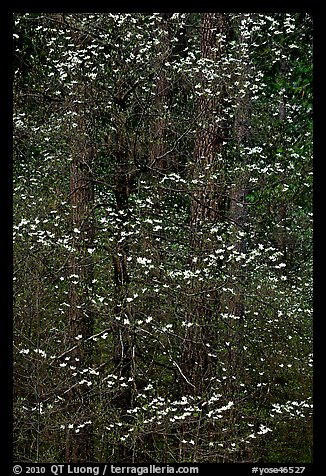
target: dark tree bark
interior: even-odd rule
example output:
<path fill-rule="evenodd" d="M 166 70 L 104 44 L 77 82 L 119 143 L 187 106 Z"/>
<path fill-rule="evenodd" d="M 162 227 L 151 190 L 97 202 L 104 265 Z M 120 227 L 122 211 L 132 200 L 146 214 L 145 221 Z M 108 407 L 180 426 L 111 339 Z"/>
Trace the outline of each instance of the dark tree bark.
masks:
<path fill-rule="evenodd" d="M 166 76 L 164 69 L 165 62 L 170 62 L 172 54 L 171 39 L 171 27 L 169 21 L 171 14 L 167 13 L 162 13 L 161 33 L 162 37 L 157 49 L 157 58 L 155 66 L 156 74 L 155 99 L 154 105 L 155 109 L 155 119 L 153 131 L 153 139 L 150 152 L 150 166 L 161 172 L 169 168 L 169 158 L 163 155 L 166 151 L 166 144 L 167 126 L 165 117 L 166 109 L 170 106 L 171 100 L 171 86 Z"/>
<path fill-rule="evenodd" d="M 225 206 L 224 199 L 225 195 L 222 164 L 216 157 L 223 155 L 223 144 L 225 132 L 217 119 L 221 113 L 221 98 L 224 93 L 221 86 L 220 96 L 203 95 L 198 102 L 198 115 L 200 124 L 194 146 L 192 179 L 201 178 L 206 185 L 195 189 L 191 199 L 190 222 L 191 238 L 190 236 L 191 256 L 197 260 L 195 265 L 197 269 L 204 266 L 204 259 L 214 245 L 203 240 L 205 223 L 212 224 L 221 222 Z M 197 283 L 192 285 L 188 317 L 189 323 L 194 325 L 186 328 L 184 340 L 183 365 L 184 373 L 193 388 L 191 389 L 189 383 L 184 381 L 184 392 L 189 391 L 199 392 L 204 390 L 207 384 L 207 380 L 213 370 L 207 352 L 207 348 L 205 344 L 211 340 L 212 335 L 210 327 L 213 307 L 217 305 L 219 297 L 215 290 L 207 291 L 207 283 Z M 202 57 L 217 61 L 224 52 L 226 45 L 218 41 L 218 34 L 229 36 L 229 26 L 227 18 L 224 14 L 212 13 L 203 13 L 201 27 L 201 51 Z M 211 177 L 213 173 L 219 176 L 218 180 Z M 206 81 L 203 77 L 203 85 L 206 86 Z"/>
<path fill-rule="evenodd" d="M 91 170 L 94 155 L 94 151 L 90 145 L 86 130 L 86 126 L 82 111 L 78 111 L 79 115 L 79 131 L 72 139 L 72 160 L 70 170 L 70 196 L 72 211 L 73 245 L 75 250 L 72 254 L 69 265 L 70 276 L 75 275 L 70 279 L 68 337 L 71 346 L 76 345 L 76 337 L 81 336 L 82 342 L 69 354 L 72 358 L 77 359 L 74 363 L 77 369 L 81 370 L 90 366 L 92 362 L 92 342 L 85 340 L 91 336 L 93 332 L 94 315 L 90 303 L 93 274 L 93 265 L 91 256 L 88 250 L 94 243 L 94 220 L 93 216 L 94 204 L 94 199 Z M 66 461 L 77 463 L 93 461 L 93 446 L 91 425 L 86 425 L 76 434 L 74 429 L 68 431 L 66 442 Z M 75 385 L 68 393 L 69 403 L 69 411 L 76 416 L 76 425 L 91 419 L 91 404 L 88 385 Z"/>
<path fill-rule="evenodd" d="M 232 262 L 228 270 L 234 294 L 226 305 L 231 324 L 227 332 L 230 343 L 228 350 L 228 363 L 231 374 L 237 376 L 236 380 L 230 380 L 231 387 L 229 391 L 234 395 L 239 394 L 240 387 L 238 386 L 241 376 L 243 361 L 243 344 L 242 339 L 245 314 L 245 275 L 242 263 L 247 249 L 246 236 L 239 237 L 238 232 L 245 232 L 248 218 L 248 205 L 247 196 L 249 192 L 249 185 L 248 176 L 244 171 L 236 179 L 230 190 L 230 203 L 229 212 L 230 224 L 233 230 L 233 237 L 231 233 L 231 243 L 234 247 L 234 252 L 239 259 Z M 251 141 L 251 108 L 250 88 L 247 88 L 247 92 L 243 93 L 246 83 L 251 82 L 252 74 L 249 55 L 250 39 L 243 31 L 245 18 L 242 13 L 240 20 L 238 40 L 239 50 L 241 57 L 241 69 L 237 78 L 239 94 L 236 100 L 237 104 L 234 123 L 234 135 L 237 152 L 235 156 L 240 166 L 246 164 L 244 148 L 249 146 Z"/>
<path fill-rule="evenodd" d="M 134 161 L 132 142 L 128 136 L 127 129 L 128 110 L 118 109 L 116 119 L 119 124 L 119 129 L 111 145 L 112 149 L 110 152 L 116 160 L 113 188 L 115 200 L 115 210 L 119 214 L 120 224 L 114 246 L 112 260 L 113 281 L 115 286 L 114 307 L 113 336 L 112 363 L 114 372 L 127 381 L 134 377 L 136 361 L 135 352 L 135 334 L 131 327 L 134 318 L 132 302 L 128 302 L 130 280 L 127 259 L 130 253 L 130 244 L 123 238 L 123 234 L 128 230 L 128 222 L 130 218 L 129 201 L 130 194 L 135 190 L 134 185 L 139 175 L 139 170 Z M 134 380 L 122 391 L 113 402 L 117 412 L 122 418 L 126 417 L 127 411 L 133 407 L 133 398 L 135 390 Z M 132 450 L 118 441 L 116 448 L 116 456 L 119 460 L 132 461 Z M 124 324 L 127 319 L 130 324 Z"/>
<path fill-rule="evenodd" d="M 289 234 L 287 228 L 289 220 L 288 213 L 288 204 L 285 202 L 278 204 L 277 211 L 276 219 L 277 223 L 277 228 L 275 232 L 275 240 L 278 247 L 282 253 L 285 262 L 290 264 L 295 244 L 289 240 Z M 279 101 L 279 109 L 278 118 L 280 126 L 280 147 L 282 147 L 284 122 L 286 121 L 286 98 L 282 95 Z M 284 82 L 288 67 L 285 59 L 282 59 L 280 67 L 280 76 Z"/>
<path fill-rule="evenodd" d="M 222 188 L 222 179 L 223 171 L 215 165 L 217 155 L 223 153 L 223 141 L 225 136 L 225 132 L 217 120 L 221 112 L 221 93 L 219 97 L 204 94 L 200 99 L 198 105 L 198 113 L 199 121 L 202 124 L 198 131 L 195 143 L 194 154 L 194 163 L 193 178 L 197 179 L 199 175 L 206 173 L 205 179 L 206 183 L 205 189 L 201 188 L 194 192 L 191 204 L 191 229 L 196 231 L 204 219 L 214 222 L 220 220 L 220 212 L 224 207 L 223 199 L 224 195 Z M 216 61 L 224 53 L 225 46 L 219 45 L 217 41 L 217 34 L 229 35 L 229 26 L 225 15 L 214 13 L 203 13 L 202 20 L 201 52 L 202 58 L 207 58 Z M 220 173 L 221 178 L 218 184 L 209 177 L 214 172 Z M 206 86 L 207 80 L 203 79 L 203 86 Z M 193 238 L 197 239 L 195 233 Z M 207 166 L 214 167 L 209 169 Z"/>

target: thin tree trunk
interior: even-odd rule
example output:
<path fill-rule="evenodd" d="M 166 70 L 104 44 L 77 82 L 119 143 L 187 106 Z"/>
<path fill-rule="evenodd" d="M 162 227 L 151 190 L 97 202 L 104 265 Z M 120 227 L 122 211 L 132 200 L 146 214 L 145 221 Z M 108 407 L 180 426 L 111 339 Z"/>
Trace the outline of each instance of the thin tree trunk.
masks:
<path fill-rule="evenodd" d="M 156 117 L 153 130 L 153 139 L 150 154 L 150 166 L 163 173 L 169 166 L 168 157 L 161 158 L 166 150 L 166 144 L 167 126 L 165 117 L 166 111 L 170 105 L 171 95 L 171 90 L 169 82 L 164 71 L 164 64 L 170 61 L 172 53 L 170 39 L 171 35 L 169 19 L 171 14 L 163 13 L 161 26 L 162 30 L 162 37 L 157 49 L 157 60 L 155 65 L 157 77 L 157 80 L 155 90 L 155 111 Z"/>
<path fill-rule="evenodd" d="M 93 151 L 90 145 L 86 132 L 85 120 L 79 110 L 79 130 L 72 140 L 72 160 L 70 170 L 70 195 L 72 210 L 73 243 L 74 251 L 69 262 L 70 278 L 68 337 L 71 345 L 76 344 L 76 338 L 84 340 L 92 335 L 94 318 L 90 303 L 90 298 L 93 276 L 93 265 L 91 256 L 87 249 L 92 248 L 94 240 L 94 223 L 93 219 L 94 199 L 91 172 L 93 157 Z M 91 420 L 91 401 L 89 395 L 89 387 L 84 384 L 75 386 L 68 392 L 69 404 L 69 413 L 75 417 L 73 429 L 68 430 L 66 441 L 66 461 L 77 463 L 93 461 L 93 446 L 91 425 L 86 425 L 75 432 L 76 425 L 82 424 L 86 421 Z M 92 358 L 92 343 L 87 341 L 75 349 L 70 355 L 78 371 L 91 366 Z"/>
<path fill-rule="evenodd" d="M 293 251 L 289 245 L 288 234 L 286 230 L 288 221 L 288 208 L 286 203 L 280 203 L 278 207 L 277 218 L 277 229 L 275 233 L 275 237 L 277 245 L 283 255 L 283 258 L 286 263 L 291 259 L 291 251 Z M 286 101 L 284 95 L 281 95 L 279 102 L 279 110 L 278 119 L 282 127 L 286 119 Z M 287 70 L 287 64 L 284 58 L 281 63 L 280 70 L 280 75 L 283 80 Z M 281 132 L 280 137 L 281 142 L 280 146 L 282 147 L 282 141 L 283 137 Z"/>
<path fill-rule="evenodd" d="M 230 195 L 230 204 L 229 215 L 234 232 L 233 245 L 234 252 L 238 260 L 234 260 L 229 269 L 229 273 L 234 293 L 228 304 L 228 312 L 231 324 L 228 334 L 228 338 L 230 342 L 229 349 L 229 366 L 230 374 L 239 377 L 235 380 L 229 380 L 233 387 L 229 390 L 234 394 L 238 394 L 239 390 L 238 384 L 240 380 L 239 372 L 241 372 L 243 351 L 242 333 L 245 314 L 245 295 L 244 291 L 245 283 L 245 276 L 242 265 L 242 262 L 245 257 L 247 246 L 245 235 L 239 238 L 239 232 L 243 232 L 247 223 L 248 211 L 248 203 L 246 199 L 249 192 L 249 185 L 248 178 L 246 173 L 241 173 L 231 188 Z M 241 56 L 241 73 L 238 77 L 238 87 L 240 92 L 237 101 L 234 126 L 234 135 L 237 146 L 237 159 L 240 165 L 245 165 L 245 158 L 244 147 L 249 146 L 251 138 L 251 109 L 250 88 L 243 95 L 243 89 L 245 89 L 245 84 L 251 81 L 251 68 L 249 56 L 250 39 L 247 34 L 244 34 L 243 29 L 247 27 L 245 16 L 243 13 L 240 17 L 240 29 L 238 42 L 239 46 L 239 53 Z"/>
<path fill-rule="evenodd" d="M 113 338 L 114 344 L 112 355 L 112 363 L 114 367 L 114 372 L 124 379 L 128 386 L 118 395 L 114 402 L 117 412 L 120 413 L 122 420 L 127 415 L 127 411 L 133 407 L 133 398 L 135 390 L 135 372 L 136 368 L 135 351 L 135 333 L 131 330 L 134 318 L 132 302 L 128 302 L 130 278 L 128 268 L 129 244 L 123 237 L 124 233 L 128 231 L 129 209 L 129 197 L 133 188 L 133 184 L 139 173 L 135 167 L 125 127 L 126 114 L 122 109 L 118 114 L 120 125 L 120 129 L 116 137 L 116 141 L 114 145 L 116 162 L 115 180 L 113 190 L 115 198 L 115 209 L 119 215 L 120 223 L 112 259 L 113 263 L 113 276 L 115 287 L 115 317 Z M 115 452 L 117 459 L 132 462 L 132 450 L 118 441 Z"/>

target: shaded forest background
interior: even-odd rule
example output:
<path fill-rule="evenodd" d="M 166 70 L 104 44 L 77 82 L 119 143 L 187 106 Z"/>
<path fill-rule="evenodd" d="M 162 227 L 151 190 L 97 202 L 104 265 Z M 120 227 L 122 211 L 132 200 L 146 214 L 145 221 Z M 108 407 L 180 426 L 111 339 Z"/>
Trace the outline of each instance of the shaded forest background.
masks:
<path fill-rule="evenodd" d="M 14 422 L 14 460 L 24 462 L 265 462 L 312 462 L 312 17 L 302 13 L 180 13 L 90 14 L 24 13 L 14 15 Z"/>

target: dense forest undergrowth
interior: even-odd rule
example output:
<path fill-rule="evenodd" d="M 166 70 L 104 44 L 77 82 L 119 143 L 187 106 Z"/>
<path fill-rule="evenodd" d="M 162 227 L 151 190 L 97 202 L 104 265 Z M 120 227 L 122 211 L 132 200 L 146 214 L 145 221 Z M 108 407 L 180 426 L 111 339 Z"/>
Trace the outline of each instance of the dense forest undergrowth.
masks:
<path fill-rule="evenodd" d="M 309 463 L 312 459 L 312 20 L 308 14 L 299 13 L 120 13 L 76 14 L 24 13 L 14 14 L 14 384 L 14 460 L 24 462 L 260 462 Z"/>

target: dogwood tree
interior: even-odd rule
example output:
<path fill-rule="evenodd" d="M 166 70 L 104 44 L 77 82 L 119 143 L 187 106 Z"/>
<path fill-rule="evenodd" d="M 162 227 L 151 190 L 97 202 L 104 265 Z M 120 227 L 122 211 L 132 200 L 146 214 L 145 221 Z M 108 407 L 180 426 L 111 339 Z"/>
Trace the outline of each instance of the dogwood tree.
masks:
<path fill-rule="evenodd" d="M 311 460 L 312 291 L 312 89 L 312 20 L 308 14 L 196 13 L 97 13 L 91 14 L 15 13 L 14 42 L 14 434 L 16 461 L 41 462 L 58 461 L 203 462 L 262 461 L 307 462 Z"/>

